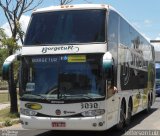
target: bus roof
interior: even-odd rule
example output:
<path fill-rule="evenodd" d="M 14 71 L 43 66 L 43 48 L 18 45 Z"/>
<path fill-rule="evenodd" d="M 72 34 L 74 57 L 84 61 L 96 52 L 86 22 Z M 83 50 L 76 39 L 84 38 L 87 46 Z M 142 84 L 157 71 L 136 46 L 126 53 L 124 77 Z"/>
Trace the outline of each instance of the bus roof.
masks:
<path fill-rule="evenodd" d="M 33 13 L 42 12 L 47 12 L 55 11 L 59 11 L 63 10 L 61 11 L 68 10 L 73 10 L 88 9 L 110 9 L 115 10 L 112 6 L 103 4 L 78 4 L 74 5 L 66 5 L 56 6 L 52 6 L 44 8 L 38 9 L 34 11 L 33 12 Z"/>
<path fill-rule="evenodd" d="M 73 5 L 65 5 L 55 6 L 51 6 L 43 8 L 38 9 L 32 12 L 34 13 L 32 14 L 37 13 L 41 13 L 48 12 L 57 11 L 72 10 L 91 9 L 103 9 L 112 10 L 116 12 L 117 13 L 129 23 L 136 31 L 140 33 L 126 18 L 113 7 L 111 5 L 105 4 L 77 4 Z M 150 38 L 148 38 L 144 35 L 141 33 L 141 34 L 150 44 L 149 39 Z M 155 47 L 152 45 L 151 45 L 151 46 Z"/>

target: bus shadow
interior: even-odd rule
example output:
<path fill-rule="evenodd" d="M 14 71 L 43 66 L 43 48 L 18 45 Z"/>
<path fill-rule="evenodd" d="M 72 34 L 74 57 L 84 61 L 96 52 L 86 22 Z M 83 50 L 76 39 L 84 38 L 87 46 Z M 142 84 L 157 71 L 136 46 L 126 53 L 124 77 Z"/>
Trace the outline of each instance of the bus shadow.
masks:
<path fill-rule="evenodd" d="M 143 111 L 133 116 L 131 121 L 130 125 L 126 127 L 122 130 L 118 131 L 120 130 L 116 130 L 116 127 L 112 127 L 112 128 L 106 131 L 106 135 L 107 134 L 111 136 L 120 136 L 124 135 L 127 131 L 133 128 L 137 125 L 141 123 L 139 122 L 141 122 L 146 118 L 150 116 L 157 110 L 159 109 L 157 108 L 152 108 L 150 112 L 151 113 L 145 113 L 145 111 Z"/>
<path fill-rule="evenodd" d="M 35 135 L 38 136 L 54 136 L 52 135 L 59 136 L 67 136 L 65 135 L 74 136 L 86 136 L 90 135 L 95 136 L 107 136 L 105 135 L 112 136 L 120 136 L 124 135 L 127 131 L 131 129 L 137 125 L 146 118 L 155 112 L 158 108 L 152 108 L 150 113 L 146 113 L 143 111 L 139 113 L 138 114 L 133 116 L 131 121 L 130 125 L 126 127 L 122 130 L 117 130 L 115 129 L 117 128 L 113 127 L 108 130 L 104 131 L 47 131 L 41 134 Z"/>
<path fill-rule="evenodd" d="M 143 111 L 132 117 L 132 121 L 130 125 L 130 129 L 131 128 L 135 126 L 141 122 L 142 121 L 149 116 L 150 116 L 157 110 L 159 109 L 157 108 L 152 108 L 150 112 L 151 113 L 145 113 L 145 111 Z"/>

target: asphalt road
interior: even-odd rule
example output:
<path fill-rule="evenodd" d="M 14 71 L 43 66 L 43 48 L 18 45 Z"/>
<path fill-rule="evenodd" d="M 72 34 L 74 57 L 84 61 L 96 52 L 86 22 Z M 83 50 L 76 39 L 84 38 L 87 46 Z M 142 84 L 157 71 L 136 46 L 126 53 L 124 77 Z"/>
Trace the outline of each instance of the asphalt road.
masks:
<path fill-rule="evenodd" d="M 57 131 L 39 130 L 25 130 L 21 129 L 20 125 L 15 127 L 11 127 L 11 129 L 5 129 L 5 130 L 3 129 L 0 134 L 9 133 L 17 133 L 16 135 L 19 136 L 90 136 L 121 136 L 126 134 L 124 133 L 134 130 L 160 130 L 160 101 L 160 97 L 157 97 L 155 102 L 153 106 L 152 107 L 151 112 L 148 114 L 142 112 L 136 115 L 132 118 L 132 121 L 130 125 L 122 131 L 117 131 L 114 127 L 106 131 L 101 132 L 97 132 L 93 131 L 92 132 L 86 131 Z M 19 130 L 18 129 L 17 131 L 18 127 L 20 127 Z M 15 130 L 12 132 L 11 131 L 11 130 Z M 160 136 L 160 131 L 159 132 L 158 136 L 159 134 Z M 8 131 L 10 130 L 10 132 Z"/>

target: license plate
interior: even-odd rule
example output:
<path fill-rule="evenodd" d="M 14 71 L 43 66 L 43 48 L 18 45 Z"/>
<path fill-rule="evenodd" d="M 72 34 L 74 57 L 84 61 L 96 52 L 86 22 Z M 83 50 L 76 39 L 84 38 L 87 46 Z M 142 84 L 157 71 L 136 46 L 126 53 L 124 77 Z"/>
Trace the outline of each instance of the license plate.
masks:
<path fill-rule="evenodd" d="M 64 122 L 52 122 L 52 127 L 66 127 L 66 123 Z"/>

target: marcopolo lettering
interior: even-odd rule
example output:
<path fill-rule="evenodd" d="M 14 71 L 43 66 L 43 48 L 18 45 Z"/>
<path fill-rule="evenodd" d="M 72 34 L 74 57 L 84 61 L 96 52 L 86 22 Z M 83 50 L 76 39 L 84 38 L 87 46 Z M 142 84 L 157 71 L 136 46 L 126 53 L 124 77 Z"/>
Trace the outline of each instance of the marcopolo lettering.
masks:
<path fill-rule="evenodd" d="M 71 51 L 78 52 L 79 51 L 79 47 L 76 47 L 72 45 L 68 46 L 64 46 L 56 47 L 43 47 L 42 49 L 42 53 L 47 53 L 49 51 L 55 51 L 53 52 L 60 51 Z"/>

